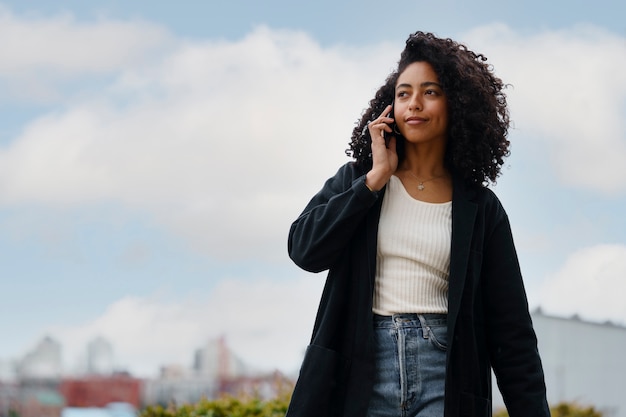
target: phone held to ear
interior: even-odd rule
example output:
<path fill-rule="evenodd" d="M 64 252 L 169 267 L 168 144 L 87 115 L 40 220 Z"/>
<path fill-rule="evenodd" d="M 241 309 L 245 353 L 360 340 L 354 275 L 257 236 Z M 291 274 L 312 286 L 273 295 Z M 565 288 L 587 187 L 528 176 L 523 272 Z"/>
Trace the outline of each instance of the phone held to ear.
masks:
<path fill-rule="evenodd" d="M 391 127 L 392 131 L 391 133 L 386 132 L 382 132 L 385 139 L 385 143 L 387 147 L 388 147 L 390 139 L 392 136 L 398 136 L 396 132 L 398 131 L 397 124 L 396 126 L 394 115 L 394 111 L 395 101 L 391 103 L 392 108 L 390 112 L 387 116 L 387 117 L 394 118 L 394 122 L 389 125 Z"/>

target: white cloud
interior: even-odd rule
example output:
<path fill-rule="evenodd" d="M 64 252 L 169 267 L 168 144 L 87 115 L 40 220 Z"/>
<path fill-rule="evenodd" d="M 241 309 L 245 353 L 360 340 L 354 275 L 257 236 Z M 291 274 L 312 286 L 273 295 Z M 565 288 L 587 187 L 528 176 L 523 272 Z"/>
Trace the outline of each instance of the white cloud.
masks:
<path fill-rule="evenodd" d="M 4 12 L 4 20 L 31 29 L 48 50 L 66 50 L 82 37 L 106 52 L 119 43 L 119 35 L 134 39 L 118 57 L 113 51 L 96 60 L 91 52 L 72 56 L 72 71 L 113 70 L 113 82 L 71 97 L 68 105 L 33 120 L 0 154 L 0 204 L 35 204 L 69 206 L 114 202 L 148 214 L 173 232 L 187 237 L 199 250 L 219 258 L 283 256 L 286 230 L 308 199 L 346 158 L 344 152 L 355 120 L 398 57 L 399 48 L 378 44 L 360 50 L 341 47 L 323 48 L 303 33 L 258 28 L 240 41 L 170 41 L 158 60 L 146 59 L 144 52 L 154 53 L 155 43 L 164 36 L 162 30 L 149 25 L 101 21 L 89 24 L 78 23 L 67 17 L 23 22 Z M 626 95 L 626 75 L 616 70 L 625 56 L 623 39 L 593 29 L 574 29 L 563 32 L 523 36 L 502 27 L 487 27 L 467 35 L 473 49 L 485 51 L 496 65 L 498 73 L 517 87 L 510 94 L 518 129 L 552 145 L 541 147 L 554 154 L 554 165 L 566 181 L 584 187 L 598 187 L 610 192 L 622 189 L 626 183 L 626 165 L 620 163 L 626 156 L 622 104 Z M 13 57 L 14 66 L 56 69 L 62 60 Z"/>
<path fill-rule="evenodd" d="M 0 57 L 0 81 L 6 83 L 5 95 L 8 91 L 12 99 L 32 100 L 48 102 L 63 99 L 63 92 L 59 90 L 58 82 L 75 82 L 83 77 L 95 77 L 118 72 L 161 56 L 163 50 L 174 47 L 174 40 L 164 28 L 150 23 L 139 21 L 118 21 L 102 19 L 94 22 L 84 23 L 77 21 L 72 14 L 61 14 L 51 17 L 16 16 L 8 9 L 0 6 Z"/>
<path fill-rule="evenodd" d="M 0 200 L 5 204 L 27 203 L 64 206 L 113 201 L 138 210 L 149 212 L 168 228 L 186 236 L 204 251 L 222 258 L 253 254 L 262 257 L 275 250 L 283 256 L 285 235 L 289 224 L 310 197 L 346 158 L 344 154 L 354 122 L 384 76 L 397 51 L 388 52 L 381 45 L 366 52 L 337 49 L 323 49 L 304 34 L 260 28 L 238 42 L 185 43 L 166 57 L 162 65 L 121 71 L 115 81 L 96 95 L 75 100 L 66 110 L 45 115 L 29 124 L 7 149 L 0 153 Z"/>
<path fill-rule="evenodd" d="M 559 315 L 567 316 L 576 314 L 583 318 L 596 321 L 610 320 L 622 324 L 626 324 L 626 305 L 622 297 L 626 291 L 626 245 L 613 244 L 615 245 L 601 245 L 585 248 L 571 254 L 560 270 L 547 278 L 540 291 L 541 299 L 540 306 L 547 312 Z"/>
<path fill-rule="evenodd" d="M 7 8 L 0 8 L 0 53 L 3 58 L 0 62 L 0 75 L 5 76 L 18 76 L 25 72 L 30 76 L 36 71 L 43 73 L 53 72 L 63 76 L 119 71 L 132 64 L 140 63 L 157 50 L 161 50 L 173 40 L 164 28 L 147 22 L 103 20 L 86 23 L 79 22 L 70 14 L 62 14 L 52 17 L 25 17 L 13 15 Z"/>
<path fill-rule="evenodd" d="M 227 343 L 237 356 L 249 365 L 257 369 L 268 371 L 276 369 L 291 373 L 297 370 L 310 335 L 317 303 L 321 293 L 323 278 L 302 273 L 288 281 L 261 279 L 252 282 L 242 279 L 223 279 L 208 296 L 180 301 L 166 301 L 163 296 L 141 297 L 126 297 L 110 305 L 101 316 L 79 326 L 55 326 L 47 332 L 62 343 L 64 359 L 73 367 L 77 358 L 82 358 L 88 342 L 101 335 L 113 345 L 117 365 L 138 375 L 155 375 L 160 365 L 175 364 L 191 367 L 194 351 L 210 340 L 225 335 Z"/>
<path fill-rule="evenodd" d="M 539 153 L 547 154 L 560 180 L 568 186 L 610 193 L 623 193 L 626 189 L 626 123 L 626 42 L 624 37 L 591 26 L 581 26 L 559 31 L 547 31 L 529 35 L 514 32 L 504 25 L 492 25 L 475 30 L 463 37 L 472 48 L 485 53 L 501 78 L 513 86 L 508 93 L 516 129 L 521 132 L 526 140 L 532 140 Z"/>

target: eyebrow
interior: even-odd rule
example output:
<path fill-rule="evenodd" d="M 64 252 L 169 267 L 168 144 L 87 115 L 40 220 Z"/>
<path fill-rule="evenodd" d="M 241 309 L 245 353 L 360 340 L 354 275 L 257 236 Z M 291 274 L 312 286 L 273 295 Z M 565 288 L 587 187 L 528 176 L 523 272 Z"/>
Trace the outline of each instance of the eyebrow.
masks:
<path fill-rule="evenodd" d="M 421 88 L 433 86 L 439 87 L 439 88 L 443 89 L 442 85 L 436 82 L 432 81 L 425 81 L 420 84 Z M 413 86 L 407 83 L 403 83 L 396 86 L 396 90 L 399 88 L 409 88 Z"/>

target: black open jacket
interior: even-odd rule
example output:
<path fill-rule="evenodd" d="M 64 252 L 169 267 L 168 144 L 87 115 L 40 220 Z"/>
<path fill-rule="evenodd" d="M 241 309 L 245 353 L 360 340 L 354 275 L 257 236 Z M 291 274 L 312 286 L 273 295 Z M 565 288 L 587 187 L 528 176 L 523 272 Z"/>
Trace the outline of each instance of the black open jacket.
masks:
<path fill-rule="evenodd" d="M 444 417 L 471 416 L 491 417 L 491 371 L 492 367 L 511 417 L 549 417 L 543 372 L 516 253 L 507 216 L 497 197 L 488 188 L 467 186 L 455 177 L 452 205 L 452 236 L 448 304 L 448 343 Z M 372 305 L 375 271 L 378 222 L 384 189 L 374 194 L 365 185 L 365 172 L 352 163 L 346 163 L 312 199 L 290 229 L 288 244 L 289 255 L 298 266 L 310 272 L 329 271 L 313 330 L 312 338 L 303 362 L 287 415 L 291 417 L 365 417 L 373 383 L 372 331 Z"/>

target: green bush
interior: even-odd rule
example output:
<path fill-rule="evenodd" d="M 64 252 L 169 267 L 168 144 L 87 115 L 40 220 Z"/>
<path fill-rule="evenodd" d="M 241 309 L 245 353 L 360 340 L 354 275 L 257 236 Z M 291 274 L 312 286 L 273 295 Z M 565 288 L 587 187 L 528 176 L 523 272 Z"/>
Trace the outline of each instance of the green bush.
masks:
<path fill-rule="evenodd" d="M 262 400 L 258 398 L 237 398 L 228 396 L 217 400 L 208 400 L 204 399 L 195 404 L 171 405 L 167 408 L 160 406 L 148 406 L 140 413 L 139 417 L 284 417 L 288 407 L 289 401 L 289 395 L 281 395 L 280 397 L 270 400 Z M 603 417 L 603 414 L 591 406 L 584 406 L 574 403 L 563 402 L 551 407 L 551 417 Z M 507 411 L 504 409 L 494 412 L 493 417 L 508 417 Z"/>
<path fill-rule="evenodd" d="M 228 396 L 217 400 L 202 400 L 195 404 L 186 404 L 178 406 L 172 405 L 166 408 L 159 406 L 149 406 L 140 413 L 139 417 L 284 417 L 289 403 L 289 396 L 284 396 L 270 400 L 263 400 L 256 398 L 241 399 Z"/>
<path fill-rule="evenodd" d="M 574 403 L 563 402 L 551 407 L 551 417 L 603 417 L 603 414 L 597 410 L 592 406 L 584 406 Z M 509 417 L 507 412 L 505 409 L 499 410 L 492 415 L 495 417 Z"/>

